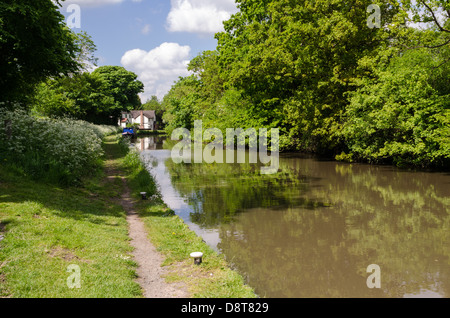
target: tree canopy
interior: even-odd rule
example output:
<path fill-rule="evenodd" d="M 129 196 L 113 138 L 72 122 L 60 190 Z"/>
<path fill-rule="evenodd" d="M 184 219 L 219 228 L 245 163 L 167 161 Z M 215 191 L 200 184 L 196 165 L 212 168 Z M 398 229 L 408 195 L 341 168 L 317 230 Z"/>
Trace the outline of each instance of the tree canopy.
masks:
<path fill-rule="evenodd" d="M 56 116 L 67 116 L 92 122 L 106 124 L 116 124 L 121 111 L 141 108 L 141 104 L 138 94 L 143 91 L 143 84 L 137 80 L 137 75 L 118 66 L 103 66 L 96 68 L 92 73 L 88 72 L 96 66 L 97 59 L 94 54 L 96 47 L 90 36 L 85 32 L 75 33 L 66 26 L 63 15 L 57 10 L 61 1 L 43 0 L 28 1 L 22 0 L 15 1 L 5 0 L 0 3 L 0 106 L 11 108 L 20 107 L 30 109 L 39 115 Z"/>
<path fill-rule="evenodd" d="M 64 16 L 57 10 L 57 6 L 50 0 L 4 0 L 0 4 L 0 102 L 22 102 L 27 93 L 33 90 L 34 85 L 51 76 L 76 72 L 81 67 L 76 58 L 80 52 L 80 48 L 76 43 L 76 35 L 64 24 Z"/>
<path fill-rule="evenodd" d="M 178 126 L 190 128 L 194 119 L 202 119 L 205 127 L 255 127 L 280 128 L 281 136 L 280 144 L 283 150 L 307 151 L 335 157 L 342 160 L 355 160 L 426 166 L 442 166 L 450 160 L 448 121 L 449 80 L 450 6 L 447 1 L 427 0 L 417 1 L 378 0 L 333 1 L 325 0 L 237 0 L 239 11 L 224 23 L 224 31 L 214 35 L 219 42 L 215 51 L 206 51 L 191 61 L 189 68 L 194 74 L 177 82 L 164 100 L 167 111 L 165 118 L 169 130 Z M 369 22 L 374 13 L 372 4 L 379 7 L 379 26 L 374 28 Z"/>
<path fill-rule="evenodd" d="M 91 73 L 87 72 L 82 73 L 71 76 L 48 80 L 38 86 L 34 100 L 34 105 L 33 110 L 38 114 L 50 116 L 70 116 L 74 118 L 86 120 L 90 122 L 101 124 L 116 124 L 121 112 L 141 108 L 141 102 L 138 94 L 143 91 L 143 84 L 137 80 L 137 75 L 118 66 L 101 66 Z"/>

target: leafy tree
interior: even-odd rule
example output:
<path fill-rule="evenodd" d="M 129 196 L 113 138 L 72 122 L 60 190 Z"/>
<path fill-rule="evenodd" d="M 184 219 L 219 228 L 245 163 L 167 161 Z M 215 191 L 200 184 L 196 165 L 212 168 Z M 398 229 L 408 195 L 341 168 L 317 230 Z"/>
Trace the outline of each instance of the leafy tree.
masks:
<path fill-rule="evenodd" d="M 81 49 L 77 46 L 75 34 L 64 25 L 64 17 L 58 10 L 57 5 L 50 0 L 3 0 L 0 5 L 0 102 L 7 102 L 11 108 L 13 102 L 23 102 L 26 96 L 32 89 L 34 85 L 52 76 L 76 72 L 80 66 L 75 58 Z"/>
<path fill-rule="evenodd" d="M 43 115 L 53 117 L 68 115 L 75 117 L 79 111 L 76 105 L 75 100 L 71 99 L 65 91 L 61 89 L 60 81 L 55 80 L 48 80 L 41 83 L 36 86 L 32 102 L 32 112 L 37 115 Z"/>
<path fill-rule="evenodd" d="M 170 134 L 175 128 L 185 128 L 189 129 L 193 128 L 194 120 L 199 117 L 197 107 L 200 100 L 199 89 L 200 83 L 197 77 L 193 75 L 186 77 L 180 77 L 178 81 L 173 85 L 171 89 L 164 98 L 162 103 L 164 108 L 167 110 L 163 117 L 164 122 L 168 123 L 165 130 Z"/>
<path fill-rule="evenodd" d="M 375 51 L 380 45 L 381 37 L 379 29 L 367 28 L 367 7 L 373 1 L 362 0 L 349 2 L 339 1 L 294 1 L 284 0 L 262 1 L 238 1 L 240 11 L 225 22 L 225 32 L 215 34 L 218 41 L 218 62 L 221 68 L 226 87 L 233 87 L 243 91 L 244 96 L 250 99 L 252 107 L 250 111 L 253 117 L 260 118 L 264 125 L 280 127 L 289 137 L 285 139 L 284 147 L 322 152 L 341 147 L 341 142 L 336 134 L 341 128 L 340 115 L 347 103 L 344 93 L 352 89 L 350 84 L 352 79 L 360 75 L 357 68 L 359 59 Z M 382 13 L 387 23 L 393 13 L 386 8 Z"/>
<path fill-rule="evenodd" d="M 136 109 L 140 109 L 142 105 L 138 94 L 143 92 L 144 87 L 143 83 L 137 80 L 137 75 L 131 71 L 127 71 L 125 68 L 118 66 L 102 66 L 91 72 L 95 76 L 99 76 L 103 82 L 101 89 L 105 95 L 113 97 L 115 101 L 115 106 L 111 107 L 109 112 L 115 122 L 120 116 L 121 111 L 126 111 Z"/>
<path fill-rule="evenodd" d="M 351 94 L 350 103 L 346 110 L 346 121 L 342 132 L 349 149 L 349 154 L 342 154 L 337 158 L 351 160 L 357 159 L 378 163 L 393 163 L 397 165 L 411 165 L 421 167 L 448 167 L 450 163 L 450 88 L 448 84 L 450 80 L 450 67 L 449 63 L 442 65 L 443 56 L 436 55 L 425 49 L 407 51 L 401 56 L 396 57 L 387 65 L 379 63 L 374 71 L 376 78 L 363 78 L 363 85 L 355 92 Z"/>
<path fill-rule="evenodd" d="M 80 32 L 75 34 L 76 37 L 75 42 L 79 50 L 78 51 L 76 57 L 77 62 L 80 64 L 80 71 L 88 71 L 93 67 L 97 66 L 98 58 L 96 58 L 94 54 L 96 50 L 96 46 L 92 39 L 84 30 Z"/>
<path fill-rule="evenodd" d="M 352 82 L 359 89 L 348 94 L 350 103 L 345 110 L 343 130 L 341 135 L 345 140 L 346 150 L 336 157 L 341 160 L 361 160 L 376 163 L 393 163 L 400 166 L 435 167 L 448 167 L 450 156 L 450 106 L 449 101 L 450 63 L 450 34 L 449 30 L 450 12 L 448 4 L 443 1 L 402 1 L 403 5 L 390 28 L 391 41 L 389 46 L 379 51 L 378 55 L 361 59 L 358 66 L 364 75 Z M 425 28 L 411 27 L 411 23 L 417 23 Z M 438 11 L 442 14 L 443 22 L 437 19 Z M 429 23 L 426 28 L 422 23 Z"/>
<path fill-rule="evenodd" d="M 196 57 L 190 61 L 188 66 L 188 70 L 193 72 L 197 77 L 200 81 L 202 86 L 203 98 L 205 102 L 211 104 L 215 103 L 217 99 L 221 97 L 224 91 L 224 81 L 220 74 L 220 70 L 217 59 L 218 57 L 217 51 L 204 51 Z"/>
<path fill-rule="evenodd" d="M 56 117 L 69 116 L 73 118 L 81 119 L 96 123 L 110 123 L 111 109 L 116 109 L 116 103 L 113 97 L 106 94 L 103 90 L 104 81 L 100 76 L 86 72 L 80 74 L 49 80 L 38 85 L 33 101 L 33 111 L 37 114 Z"/>
<path fill-rule="evenodd" d="M 120 67 L 115 67 L 106 66 L 98 68 L 101 70 L 90 73 L 86 72 L 69 76 L 48 80 L 37 87 L 33 103 L 33 109 L 36 113 L 48 116 L 68 116 L 99 124 L 116 124 L 121 112 L 126 110 L 141 109 L 140 101 L 137 94 L 142 90 L 143 84 L 136 80 L 137 75 Z"/>
<path fill-rule="evenodd" d="M 237 0 L 239 11 L 223 24 L 226 31 L 215 34 L 218 44 L 216 51 L 205 51 L 190 62 L 189 69 L 194 75 L 178 80 L 163 102 L 168 112 L 164 117 L 169 129 L 180 127 L 190 128 L 194 119 L 202 119 L 205 127 L 253 127 L 280 128 L 280 145 L 283 150 L 308 151 L 327 155 L 342 159 L 350 159 L 422 166 L 442 165 L 446 163 L 448 144 L 448 106 L 446 102 L 448 85 L 448 65 L 450 61 L 450 7 L 446 0 L 378 0 L 333 1 L 323 0 Z M 371 4 L 379 5 L 381 17 L 380 26 L 374 28 L 369 25 L 370 13 L 368 9 Z M 378 101 L 369 107 L 369 100 L 377 98 L 373 92 L 377 92 Z M 396 123 L 397 111 L 389 113 L 395 107 L 402 115 Z M 365 125 L 359 121 L 367 116 L 371 118 Z M 397 126 L 401 120 L 409 128 Z M 373 129 L 377 130 L 377 135 L 372 135 Z M 426 26 L 419 29 L 416 24 Z M 379 130 L 381 123 L 386 127 Z M 433 114 L 428 119 L 425 114 Z"/>

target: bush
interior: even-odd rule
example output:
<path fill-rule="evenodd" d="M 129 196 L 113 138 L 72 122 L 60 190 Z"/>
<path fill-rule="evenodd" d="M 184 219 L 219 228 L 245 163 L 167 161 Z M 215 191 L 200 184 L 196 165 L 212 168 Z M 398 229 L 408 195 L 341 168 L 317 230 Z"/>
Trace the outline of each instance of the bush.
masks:
<path fill-rule="evenodd" d="M 21 110 L 15 111 L 3 111 L 0 115 L 0 159 L 3 164 L 7 164 L 28 175 L 34 179 L 40 179 L 44 181 L 56 182 L 62 185 L 77 183 L 84 175 L 95 170 L 99 165 L 103 152 L 101 139 L 104 135 L 114 133 L 115 127 L 97 126 L 83 121 L 67 119 L 36 118 Z"/>
<path fill-rule="evenodd" d="M 410 166 L 422 168 L 437 168 L 448 167 L 450 160 L 450 91 L 448 86 L 441 83 L 448 83 L 450 76 L 450 69 L 448 64 L 443 64 L 442 59 L 425 50 L 408 51 L 401 56 L 392 59 L 388 66 L 376 69 L 376 79 L 367 79 L 363 86 L 350 95 L 350 103 L 345 112 L 346 121 L 341 132 L 349 148 L 349 155 L 340 155 L 337 159 L 351 158 L 374 163 L 386 163 L 401 166 Z"/>

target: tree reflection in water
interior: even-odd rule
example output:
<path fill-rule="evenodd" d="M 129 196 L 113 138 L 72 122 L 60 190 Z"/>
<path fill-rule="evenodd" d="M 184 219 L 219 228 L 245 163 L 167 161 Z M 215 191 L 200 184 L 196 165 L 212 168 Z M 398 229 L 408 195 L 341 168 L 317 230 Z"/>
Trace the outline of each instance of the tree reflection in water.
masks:
<path fill-rule="evenodd" d="M 280 172 L 275 175 L 260 175 L 258 164 L 174 164 L 169 158 L 164 161 L 172 186 L 191 205 L 190 220 L 200 227 L 217 229 L 220 237 L 219 249 L 225 256 L 243 275 L 261 297 L 408 297 L 416 295 L 427 297 L 450 297 L 450 186 L 450 175 L 442 173 L 416 172 L 402 171 L 389 167 L 349 164 L 318 160 L 297 155 L 283 155 L 280 159 Z M 369 289 L 365 282 L 370 274 L 365 271 L 369 264 L 378 264 L 381 269 L 381 289 Z"/>

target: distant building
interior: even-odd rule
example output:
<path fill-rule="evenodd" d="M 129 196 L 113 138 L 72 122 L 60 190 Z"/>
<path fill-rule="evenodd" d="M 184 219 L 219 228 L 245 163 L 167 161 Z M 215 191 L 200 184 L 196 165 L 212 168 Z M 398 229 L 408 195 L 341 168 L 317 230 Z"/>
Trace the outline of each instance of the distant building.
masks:
<path fill-rule="evenodd" d="M 127 124 L 139 124 L 139 130 L 156 130 L 156 118 L 155 111 L 151 110 L 134 110 L 127 112 L 122 112 L 121 118 L 118 123 L 120 127 L 125 128 Z"/>

